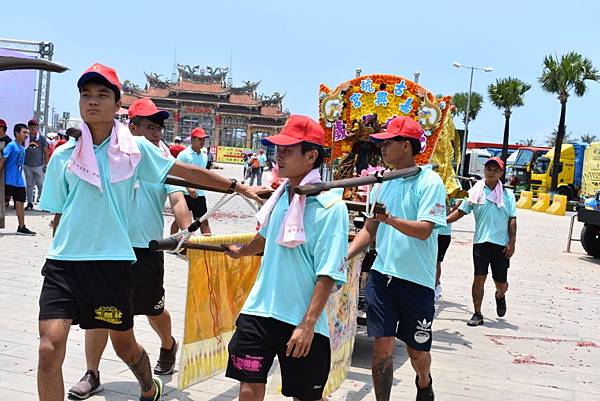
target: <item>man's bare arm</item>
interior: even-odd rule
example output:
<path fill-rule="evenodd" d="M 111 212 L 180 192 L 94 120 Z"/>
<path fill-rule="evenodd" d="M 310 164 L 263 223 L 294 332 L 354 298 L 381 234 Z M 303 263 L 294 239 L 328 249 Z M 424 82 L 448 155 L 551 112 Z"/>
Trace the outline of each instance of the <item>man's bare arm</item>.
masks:
<path fill-rule="evenodd" d="M 53 238 L 55 234 L 59 224 L 62 214 L 60 213 L 56 213 L 53 220 Z"/>
<path fill-rule="evenodd" d="M 314 336 L 314 329 L 318 320 L 326 305 L 336 280 L 326 276 L 320 276 L 315 285 L 309 306 L 305 315 L 302 321 L 294 330 L 287 345 L 286 355 L 298 358 L 307 356 L 310 350 Z"/>
<path fill-rule="evenodd" d="M 227 255 L 237 259 L 244 256 L 252 256 L 264 252 L 265 245 L 266 241 L 258 232 L 249 244 L 245 245 L 231 244 L 227 246 L 228 250 L 226 252 Z"/>
<path fill-rule="evenodd" d="M 224 191 L 228 191 L 232 185 L 232 181 L 220 175 L 206 169 L 202 168 L 176 160 L 169 173 L 173 175 L 184 179 L 195 184 L 210 187 Z M 241 183 L 237 183 L 235 186 L 234 191 L 252 199 L 262 202 L 261 198 L 258 196 L 262 193 L 271 191 L 266 188 L 260 187 L 251 187 Z"/>
<path fill-rule="evenodd" d="M 192 224 L 192 219 L 183 194 L 182 192 L 176 192 L 169 194 L 169 201 L 176 221 L 181 230 L 186 229 Z"/>
<path fill-rule="evenodd" d="M 449 224 L 453 223 L 457 221 L 466 215 L 466 213 L 459 209 L 457 209 L 449 214 L 447 217 L 447 224 Z"/>
<path fill-rule="evenodd" d="M 351 244 L 349 245 L 348 254 L 348 259 L 352 258 L 361 252 L 368 247 L 371 242 L 375 240 L 378 227 L 380 223 L 372 219 L 367 219 L 363 228 L 355 237 Z"/>

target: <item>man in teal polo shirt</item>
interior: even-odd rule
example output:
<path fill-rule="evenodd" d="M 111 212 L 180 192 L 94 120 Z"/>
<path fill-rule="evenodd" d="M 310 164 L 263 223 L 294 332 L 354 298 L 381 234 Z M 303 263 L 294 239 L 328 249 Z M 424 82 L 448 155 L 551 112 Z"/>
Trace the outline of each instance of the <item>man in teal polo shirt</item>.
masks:
<path fill-rule="evenodd" d="M 305 116 L 291 115 L 280 134 L 262 139 L 264 145 L 277 145 L 277 159 L 280 177 L 288 178 L 257 215 L 263 225 L 253 240 L 246 246 L 230 245 L 228 254 L 235 258 L 264 252 L 257 278 L 236 323 L 237 327 L 229 346 L 229 360 L 226 376 L 241 381 L 239 400 L 244 401 L 260 401 L 264 398 L 267 375 L 276 355 L 281 367 L 283 395 L 302 401 L 321 400 L 330 369 L 330 350 L 328 321 L 324 308 L 334 285 L 346 282 L 347 271 L 346 260 L 349 219 L 347 209 L 339 193 L 328 192 L 302 199 L 292 191 L 300 184 L 320 181 L 319 169 L 324 159 L 324 132 L 319 123 Z M 268 215 L 268 222 L 261 219 Z"/>
<path fill-rule="evenodd" d="M 262 188 L 251 188 L 194 166 L 188 165 L 163 157 L 159 149 L 142 137 L 133 137 L 127 128 L 112 118 L 120 107 L 120 84 L 115 69 L 94 63 L 78 80 L 80 113 L 83 119 L 80 138 L 58 148 L 50 161 L 40 208 L 55 213 L 53 238 L 42 273 L 44 277 L 39 303 L 39 335 L 38 393 L 41 401 L 62 401 L 64 397 L 62 370 L 70 324 L 79 324 L 82 329 L 108 329 L 112 344 L 117 354 L 129 367 L 140 384 L 142 401 L 156 401 L 162 398 L 162 381 L 153 377 L 148 355 L 135 338 L 133 331 L 133 298 L 134 292 L 132 263 L 137 261 L 128 232 L 129 219 L 133 208 L 132 197 L 137 182 L 162 183 L 169 173 L 197 184 L 224 190 L 234 190 L 258 201 Z"/>
<path fill-rule="evenodd" d="M 183 194 L 183 188 L 161 183 L 150 183 L 139 180 L 134 190 L 132 211 L 130 212 L 128 233 L 137 259 L 133 267 L 134 289 L 134 315 L 146 315 L 150 324 L 161 340 L 160 354 L 154 370 L 154 374 L 163 375 L 171 374 L 174 370 L 177 350 L 177 343 L 171 332 L 171 317 L 165 306 L 164 273 L 164 252 L 155 252 L 148 249 L 148 245 L 151 240 L 162 238 L 164 231 L 164 222 L 163 209 L 168 196 L 176 224 L 182 229 L 187 228 L 192 222 Z M 128 109 L 129 127 L 133 135 L 144 137 L 161 150 L 164 157 L 172 158 L 169 148 L 161 140 L 165 121 L 169 115 L 167 111 L 158 110 L 150 98 L 141 98 L 134 101 Z M 79 399 L 84 399 L 103 390 L 100 380 L 99 364 L 108 340 L 108 329 L 85 330 L 85 346 L 87 371 L 78 383 L 69 390 L 69 397 Z"/>
<path fill-rule="evenodd" d="M 417 401 L 434 401 L 430 371 L 431 362 L 432 324 L 435 310 L 434 304 L 437 246 L 437 230 L 446 225 L 445 188 L 440 177 L 428 166 L 424 166 L 416 176 L 382 182 L 378 201 L 385 205 L 386 213 L 377 215 L 367 221 L 350 246 L 349 259 L 366 249 L 375 239 L 377 255 L 370 272 L 365 292 L 368 336 L 375 337 L 372 364 L 372 376 L 377 401 L 390 400 L 393 377 L 393 354 L 395 346 L 395 337 L 405 342 L 407 351 L 416 374 Z M 422 128 L 416 121 L 408 117 L 397 117 L 389 122 L 385 132 L 371 135 L 372 139 L 381 144 L 381 153 L 385 163 L 399 169 L 416 166 L 415 158 L 421 151 Z"/>
<path fill-rule="evenodd" d="M 495 296 L 497 315 L 502 318 L 506 313 L 506 300 L 505 295 L 508 288 L 507 274 L 510 263 L 510 259 L 514 253 L 516 241 L 516 201 L 512 191 L 503 187 L 500 180 L 504 167 L 504 163 L 499 157 L 494 157 L 486 161 L 484 171 L 485 179 L 478 182 L 469 192 L 469 199 L 463 202 L 459 209 L 448 215 L 448 223 L 454 222 L 473 211 L 476 224 L 473 245 L 474 278 L 472 286 L 472 296 L 474 307 L 474 314 L 467 323 L 470 327 L 484 324 L 481 308 L 484 293 L 484 287 L 490 265 L 496 288 Z"/>
<path fill-rule="evenodd" d="M 191 145 L 186 148 L 178 154 L 177 159 L 184 163 L 195 165 L 202 168 L 207 168 L 208 162 L 208 155 L 204 147 L 207 136 L 203 128 L 197 127 L 191 131 Z M 200 219 L 207 211 L 207 204 L 204 191 L 192 188 L 186 188 L 185 196 L 185 200 L 188 208 L 192 213 L 194 219 Z M 200 230 L 202 234 L 210 234 L 211 232 L 208 220 L 205 220 L 201 223 Z M 171 231 L 176 233 L 176 226 L 173 225 Z"/>

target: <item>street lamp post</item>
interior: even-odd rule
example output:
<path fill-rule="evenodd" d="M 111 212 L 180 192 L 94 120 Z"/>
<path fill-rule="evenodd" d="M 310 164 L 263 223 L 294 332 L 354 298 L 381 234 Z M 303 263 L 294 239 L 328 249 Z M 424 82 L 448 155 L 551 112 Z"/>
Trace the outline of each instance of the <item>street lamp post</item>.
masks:
<path fill-rule="evenodd" d="M 470 111 L 470 104 L 472 92 L 472 87 L 474 70 L 489 72 L 493 71 L 493 67 L 488 67 L 482 68 L 473 66 L 469 66 L 463 65 L 455 61 L 452 65 L 457 68 L 465 68 L 470 69 L 470 77 L 469 90 L 467 100 L 467 106 L 465 114 L 465 126 L 461 154 L 461 162 L 458 170 L 459 174 L 463 175 L 468 176 L 468 172 L 464 171 L 464 165 L 466 157 L 466 154 L 468 135 L 469 115 Z"/>

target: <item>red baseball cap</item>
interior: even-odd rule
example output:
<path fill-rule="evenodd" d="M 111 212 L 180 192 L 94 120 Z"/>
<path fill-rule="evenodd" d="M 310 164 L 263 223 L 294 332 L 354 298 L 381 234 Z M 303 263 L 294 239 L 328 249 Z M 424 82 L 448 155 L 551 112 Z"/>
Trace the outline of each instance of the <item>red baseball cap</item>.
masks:
<path fill-rule="evenodd" d="M 324 146 L 324 142 L 325 132 L 318 122 L 309 117 L 301 115 L 291 115 L 282 129 L 279 134 L 261 139 L 262 145 L 275 145 L 288 146 L 298 144 L 302 142 L 308 142 L 319 145 Z"/>
<path fill-rule="evenodd" d="M 7 127 L 7 126 L 6 122 L 2 119 L 0 119 L 0 127 L 8 128 Z"/>
<path fill-rule="evenodd" d="M 501 158 L 497 157 L 491 157 L 493 158 L 489 158 L 485 163 L 485 167 L 486 166 L 490 163 L 496 163 L 503 171 L 504 169 L 504 163 Z"/>
<path fill-rule="evenodd" d="M 165 120 L 169 117 L 169 113 L 163 110 L 159 110 L 151 99 L 146 97 L 141 97 L 143 98 L 136 99 L 130 106 L 128 110 L 128 115 L 129 119 L 136 117 L 147 117 L 151 119 Z"/>
<path fill-rule="evenodd" d="M 87 69 L 84 72 L 79 79 L 76 86 L 80 89 L 88 80 L 95 78 L 100 78 L 104 80 L 107 84 L 115 93 L 117 100 L 120 99 L 121 84 L 118 77 L 116 72 L 113 68 L 103 65 L 99 63 L 95 63 Z"/>
<path fill-rule="evenodd" d="M 191 138 L 206 138 L 207 136 L 203 128 L 199 127 L 197 127 L 191 131 Z"/>
<path fill-rule="evenodd" d="M 370 138 L 377 142 L 397 137 L 402 137 L 420 140 L 421 137 L 424 131 L 418 122 L 411 118 L 404 116 L 394 118 L 389 122 L 385 131 L 380 133 L 370 135 Z"/>
<path fill-rule="evenodd" d="M 29 126 L 39 126 L 39 125 L 38 121 L 34 119 L 30 119 L 27 124 Z"/>

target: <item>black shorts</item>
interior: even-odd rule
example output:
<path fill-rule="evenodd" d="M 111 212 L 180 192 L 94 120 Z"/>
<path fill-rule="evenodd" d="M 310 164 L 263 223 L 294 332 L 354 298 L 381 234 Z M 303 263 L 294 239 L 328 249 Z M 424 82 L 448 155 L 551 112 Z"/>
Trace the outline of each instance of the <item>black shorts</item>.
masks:
<path fill-rule="evenodd" d="M 486 243 L 474 244 L 473 249 L 474 272 L 475 276 L 488 274 L 488 266 L 491 266 L 493 281 L 500 283 L 507 283 L 507 272 L 510 265 L 510 260 L 505 256 L 504 252 L 505 246 L 500 245 L 488 242 L 484 242 Z"/>
<path fill-rule="evenodd" d="M 309 354 L 305 357 L 295 358 L 286 356 L 286 348 L 295 326 L 275 319 L 241 314 L 236 322 L 237 328 L 228 346 L 229 359 L 225 376 L 247 383 L 266 383 L 268 373 L 276 355 L 280 364 L 282 380 L 282 394 L 287 397 L 294 397 L 304 401 L 315 400 L 320 400 L 329 375 L 331 354 L 329 339 L 323 335 L 315 333 Z"/>
<path fill-rule="evenodd" d="M 63 261 L 47 259 L 42 269 L 44 280 L 39 301 L 39 320 L 60 319 L 72 319 L 72 324 L 78 324 L 83 329 L 106 329 L 124 331 L 133 327 L 133 271 L 131 261 Z"/>
<path fill-rule="evenodd" d="M 184 195 L 188 209 L 192 212 L 194 219 L 198 219 L 202 217 L 207 211 L 207 207 L 206 200 L 205 196 L 198 196 L 195 198 L 193 198 L 189 195 Z"/>
<path fill-rule="evenodd" d="M 432 323 L 435 311 L 434 302 L 434 290 L 430 288 L 408 281 L 396 278 L 392 278 L 372 269 L 369 276 L 365 291 L 367 322 L 367 332 L 370 337 L 395 337 L 403 341 L 411 348 L 421 351 L 430 351 L 432 340 Z"/>
<path fill-rule="evenodd" d="M 10 185 L 5 185 L 5 202 L 9 202 L 11 197 L 13 198 L 14 202 L 23 202 L 23 204 L 26 200 L 26 191 L 25 187 L 18 187 Z"/>
<path fill-rule="evenodd" d="M 133 302 L 134 315 L 158 316 L 163 312 L 165 303 L 164 276 L 164 253 L 152 251 L 147 248 L 133 248 L 137 259 L 137 261 L 133 266 L 134 289 Z"/>
<path fill-rule="evenodd" d="M 444 259 L 447 250 L 451 242 L 451 235 L 438 235 L 438 250 L 437 261 L 441 263 Z"/>

